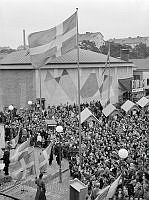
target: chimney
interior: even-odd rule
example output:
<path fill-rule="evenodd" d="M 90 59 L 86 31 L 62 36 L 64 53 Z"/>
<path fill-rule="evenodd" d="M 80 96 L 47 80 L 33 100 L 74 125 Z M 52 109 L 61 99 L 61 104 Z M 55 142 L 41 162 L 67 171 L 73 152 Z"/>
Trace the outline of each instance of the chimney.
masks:
<path fill-rule="evenodd" d="M 129 61 L 129 49 L 120 49 L 120 58 L 125 61 Z"/>
<path fill-rule="evenodd" d="M 25 30 L 23 28 L 23 41 L 24 51 L 26 49 L 26 45 L 25 34 Z"/>

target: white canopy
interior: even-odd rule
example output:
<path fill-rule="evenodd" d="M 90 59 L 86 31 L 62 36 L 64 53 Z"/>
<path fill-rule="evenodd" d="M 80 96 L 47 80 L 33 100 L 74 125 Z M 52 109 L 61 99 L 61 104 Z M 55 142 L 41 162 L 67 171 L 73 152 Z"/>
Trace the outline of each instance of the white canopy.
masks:
<path fill-rule="evenodd" d="M 99 121 L 91 112 L 88 108 L 85 108 L 81 113 L 81 124 L 85 121 L 90 117 L 92 116 L 94 118 L 98 121 Z"/>
<path fill-rule="evenodd" d="M 143 108 L 144 107 L 149 103 L 149 99 L 145 98 L 147 97 L 143 97 L 135 104 L 137 104 Z"/>
<path fill-rule="evenodd" d="M 116 110 L 116 107 L 110 103 L 111 104 L 109 104 L 102 110 L 103 114 L 107 117 L 115 110 Z"/>
<path fill-rule="evenodd" d="M 136 104 L 129 100 L 128 100 L 121 106 L 121 110 L 122 108 L 126 113 L 133 108 Z"/>

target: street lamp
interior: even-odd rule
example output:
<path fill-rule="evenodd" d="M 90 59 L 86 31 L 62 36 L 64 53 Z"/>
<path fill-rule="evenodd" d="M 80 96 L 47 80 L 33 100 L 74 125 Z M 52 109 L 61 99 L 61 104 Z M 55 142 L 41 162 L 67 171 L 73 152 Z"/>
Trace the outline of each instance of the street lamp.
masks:
<path fill-rule="evenodd" d="M 57 126 L 56 128 L 56 132 L 59 133 L 59 159 L 58 157 L 59 161 L 59 182 L 62 183 L 62 179 L 61 166 L 61 134 L 63 131 L 63 127 L 61 126 Z"/>
<path fill-rule="evenodd" d="M 8 107 L 10 111 L 10 121 L 12 121 L 12 112 L 14 108 L 13 105 L 9 105 L 9 107 Z"/>
<path fill-rule="evenodd" d="M 28 101 L 28 105 L 31 106 L 32 105 L 32 101 Z"/>
<path fill-rule="evenodd" d="M 12 112 L 14 108 L 13 105 L 9 105 L 9 107 L 8 107 L 10 111 L 10 122 L 11 126 L 10 131 L 13 131 L 12 130 Z M 12 133 L 13 132 L 11 132 L 11 133 Z M 12 138 L 12 135 L 11 136 Z"/>
<path fill-rule="evenodd" d="M 122 159 L 124 159 L 128 157 L 128 151 L 125 149 L 120 149 L 118 153 L 119 157 Z"/>
<path fill-rule="evenodd" d="M 10 105 L 9 108 L 10 112 L 11 111 L 14 109 L 13 105 Z"/>
<path fill-rule="evenodd" d="M 123 148 L 119 150 L 118 153 L 119 157 L 123 160 L 127 158 L 128 156 L 128 151 L 125 149 Z M 124 171 L 121 166 L 122 176 L 122 199 L 124 199 Z M 122 163 L 123 163 L 123 162 L 122 161 Z"/>
<path fill-rule="evenodd" d="M 32 101 L 29 100 L 28 102 L 29 108 L 29 120 L 30 122 L 31 114 L 31 109 Z"/>

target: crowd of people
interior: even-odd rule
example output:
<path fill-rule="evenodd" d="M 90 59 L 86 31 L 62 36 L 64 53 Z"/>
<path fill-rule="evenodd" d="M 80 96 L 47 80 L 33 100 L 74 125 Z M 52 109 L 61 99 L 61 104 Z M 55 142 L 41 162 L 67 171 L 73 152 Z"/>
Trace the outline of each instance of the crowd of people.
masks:
<path fill-rule="evenodd" d="M 102 112 L 102 107 L 99 101 L 94 101 L 89 103 L 81 104 L 81 111 L 87 107 L 95 115 L 98 120 L 93 121 L 90 119 L 82 124 L 81 137 L 81 148 L 82 154 L 81 167 L 80 169 L 79 156 L 79 135 L 78 106 L 68 104 L 48 107 L 48 109 L 40 112 L 38 107 L 33 105 L 29 108 L 11 113 L 8 110 L 4 113 L 0 115 L 5 124 L 6 140 L 10 140 L 17 135 L 18 131 L 20 132 L 19 144 L 23 142 L 28 138 L 30 138 L 30 144 L 35 146 L 40 144 L 40 147 L 45 148 L 49 143 L 51 139 L 55 141 L 54 147 L 56 148 L 60 138 L 61 142 L 62 148 L 62 154 L 69 162 L 71 177 L 79 179 L 88 186 L 88 195 L 94 200 L 97 196 L 98 191 L 110 184 L 121 174 L 123 178 L 119 185 L 114 198 L 117 199 L 145 199 L 149 193 L 149 146 L 148 115 L 148 111 L 141 110 L 134 113 L 131 112 L 126 114 L 119 115 L 115 118 L 111 117 L 105 117 Z M 57 123 L 63 127 L 63 133 L 60 135 L 56 133 L 55 129 L 49 129 L 46 123 L 46 118 L 54 119 Z M 128 149 L 128 157 L 122 160 L 118 155 L 118 151 L 122 148 Z"/>

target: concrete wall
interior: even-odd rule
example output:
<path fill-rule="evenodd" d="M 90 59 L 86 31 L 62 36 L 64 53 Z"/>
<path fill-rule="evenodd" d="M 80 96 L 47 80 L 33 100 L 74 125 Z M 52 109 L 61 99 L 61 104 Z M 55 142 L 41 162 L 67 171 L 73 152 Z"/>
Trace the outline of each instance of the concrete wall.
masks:
<path fill-rule="evenodd" d="M 62 103 L 73 103 L 78 101 L 77 93 L 78 89 L 77 73 L 77 69 L 72 68 L 72 69 L 68 68 L 64 69 L 54 69 L 49 67 L 48 69 L 42 69 L 41 71 L 42 93 L 42 97 L 46 99 L 46 107 L 49 105 L 56 105 Z M 81 102 L 85 102 L 95 100 L 100 100 L 106 96 L 101 97 L 100 88 L 103 80 L 102 75 L 103 68 L 98 67 L 96 66 L 93 68 L 88 65 L 86 68 L 81 68 L 80 71 L 80 82 L 81 98 Z M 110 72 L 110 76 L 112 76 L 112 83 L 110 84 L 111 92 L 110 94 L 111 98 L 111 103 L 116 103 L 118 100 L 119 90 L 118 83 L 118 79 L 121 78 L 126 78 L 131 77 L 133 76 L 132 67 L 128 67 L 124 66 L 126 67 L 116 67 L 111 68 Z M 36 73 L 36 95 L 39 99 L 39 90 L 40 86 L 39 75 L 37 70 Z M 106 69 L 105 75 L 109 75 L 109 71 L 107 70 Z"/>
<path fill-rule="evenodd" d="M 26 66 L 23 66 L 29 69 L 26 69 L 14 69 L 18 67 L 13 65 L 13 69 L 0 69 L 0 103 L 1 107 L 5 106 L 9 106 L 11 104 L 18 107 L 18 108 L 26 106 L 29 99 L 30 100 L 35 101 L 35 99 L 40 97 L 40 86 L 39 71 L 35 69 L 30 69 Z M 51 105 L 64 104 L 68 102 L 71 103 L 77 103 L 78 99 L 78 76 L 76 66 L 68 65 L 60 65 L 50 66 L 50 65 L 41 69 L 41 95 L 46 101 L 46 106 Z M 100 66 L 99 64 L 88 64 L 84 65 L 80 65 L 80 84 L 81 98 L 81 102 L 85 102 L 95 100 L 102 100 L 106 98 L 108 92 L 107 90 L 108 86 L 106 80 L 102 90 L 103 77 L 102 73 L 104 69 L 104 65 Z M 121 67 L 116 64 L 110 70 L 111 81 L 110 86 L 110 95 L 111 103 L 116 103 L 118 100 L 119 93 L 118 78 L 128 78 L 133 76 L 132 67 L 122 66 Z M 109 70 L 107 69 L 104 74 L 109 76 Z M 105 92 L 101 95 L 101 91 Z"/>
<path fill-rule="evenodd" d="M 32 100 L 36 98 L 35 95 L 35 85 L 34 70 L 15 70 L 17 69 L 10 70 L 4 69 L 6 70 L 0 70 L 0 103 L 1 107 L 5 106 L 9 106 L 11 104 L 18 107 L 24 107 L 27 103 L 28 100 Z"/>

